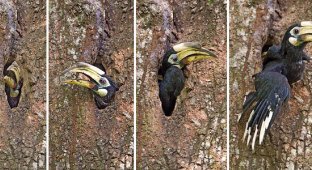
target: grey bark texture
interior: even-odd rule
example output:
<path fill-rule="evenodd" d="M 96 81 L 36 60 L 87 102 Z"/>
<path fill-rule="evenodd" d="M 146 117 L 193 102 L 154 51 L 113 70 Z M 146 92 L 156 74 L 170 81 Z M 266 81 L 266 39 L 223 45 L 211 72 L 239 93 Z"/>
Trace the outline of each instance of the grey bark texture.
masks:
<path fill-rule="evenodd" d="M 242 108 L 244 96 L 247 92 L 254 89 L 253 75 L 261 71 L 262 63 L 261 54 L 262 48 L 266 45 L 279 44 L 288 27 L 294 23 L 306 20 L 311 20 L 312 16 L 312 1 L 278 0 L 262 0 L 256 1 L 246 0 L 236 1 L 232 0 L 230 10 L 231 15 L 230 30 L 230 114 L 230 125 L 231 129 L 230 138 L 230 166 L 234 169 L 312 169 L 312 153 L 311 149 L 312 139 L 311 135 L 312 121 L 312 103 L 311 99 L 312 87 L 312 68 L 310 62 L 306 66 L 306 71 L 303 80 L 297 83 L 292 86 L 292 96 L 288 104 L 280 113 L 266 137 L 262 146 L 256 145 L 255 153 L 250 150 L 242 140 L 245 122 L 239 125 L 237 122 L 238 114 L 242 112 Z M 311 54 L 312 50 L 311 45 L 306 47 L 306 53 Z"/>
<path fill-rule="evenodd" d="M 45 62 L 46 50 L 45 46 L 46 42 L 45 33 L 45 1 L 36 1 L 32 0 L 22 1 L 19 0 L 9 1 L 0 0 L 0 5 L 0 94 L 0 169 L 43 169 L 45 166 L 45 104 L 46 89 L 45 82 Z M 22 76 L 24 81 L 21 97 L 18 107 L 10 109 L 4 90 L 3 73 L 4 65 L 15 60 L 20 67 Z"/>
<path fill-rule="evenodd" d="M 64 1 L 50 0 L 50 7 L 50 83 L 50 169 L 133 169 L 133 51 L 133 12 L 132 1 L 125 0 L 109 1 L 85 0 L 68 0 Z M 102 110 L 98 110 L 93 99 L 91 91 L 80 87 L 63 85 L 61 73 L 67 68 L 79 61 L 83 61 L 92 64 L 99 62 L 103 64 L 108 75 L 117 83 L 120 88 L 115 97 L 108 107 Z"/>
<path fill-rule="evenodd" d="M 137 91 L 137 169 L 226 169 L 226 133 L 226 3 L 223 1 L 208 1 L 196 0 L 188 1 L 180 0 L 176 1 L 168 0 L 138 0 L 137 5 Z M 157 73 L 161 63 L 165 51 L 173 44 L 188 41 L 198 41 L 202 43 L 205 48 L 214 50 L 218 57 L 216 60 L 208 61 L 202 61 L 189 65 L 186 72 L 187 78 L 185 87 L 177 101 L 176 107 L 171 117 L 165 117 L 161 108 L 161 103 L 158 96 L 158 90 Z"/>

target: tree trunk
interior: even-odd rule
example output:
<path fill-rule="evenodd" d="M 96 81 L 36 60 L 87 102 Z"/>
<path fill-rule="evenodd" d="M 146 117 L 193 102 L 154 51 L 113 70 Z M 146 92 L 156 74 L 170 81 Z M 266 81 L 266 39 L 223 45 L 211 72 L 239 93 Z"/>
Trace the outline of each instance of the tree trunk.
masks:
<path fill-rule="evenodd" d="M 0 169 L 43 169 L 45 166 L 45 147 L 44 143 L 45 139 L 45 93 L 46 89 L 45 82 L 45 59 L 46 55 L 45 44 L 46 40 L 45 35 L 45 1 L 36 1 L 32 0 L 22 1 L 19 0 L 9 1 L 0 0 L 0 5 L 0 70 L 0 109 Z M 21 70 L 21 75 L 24 83 L 22 89 L 21 98 L 18 107 L 10 109 L 4 89 L 3 72 L 5 65 L 10 65 L 13 61 L 17 62 Z"/>
<path fill-rule="evenodd" d="M 133 169 L 133 51 L 133 14 L 132 1 L 126 0 L 111 1 L 83 0 L 74 0 L 64 1 L 50 0 L 50 79 L 50 165 L 51 169 Z M 106 72 L 117 84 L 119 88 L 114 99 L 107 108 L 100 110 L 96 107 L 91 91 L 80 87 L 63 85 L 61 73 L 67 68 L 78 62 L 78 60 L 92 64 L 96 63 L 102 63 L 105 68 Z"/>
<path fill-rule="evenodd" d="M 311 64 L 307 64 L 304 79 L 292 86 L 292 96 L 288 103 L 278 116 L 261 146 L 256 145 L 254 154 L 242 139 L 245 123 L 237 124 L 238 114 L 242 112 L 243 99 L 245 94 L 249 91 L 254 90 L 254 82 L 252 76 L 261 71 L 262 66 L 261 53 L 263 47 L 280 43 L 288 27 L 296 22 L 307 20 L 311 20 L 312 14 L 311 8 L 312 2 L 300 0 L 301 1 L 289 0 L 284 1 L 276 0 L 266 0 L 254 1 L 245 0 L 241 1 L 231 1 L 230 46 L 230 109 L 230 125 L 231 129 L 230 142 L 230 166 L 234 169 L 257 169 L 260 167 L 263 169 L 309 169 L 312 167 L 311 136 L 312 119 L 311 114 L 312 109 L 311 92 L 312 94 Z M 311 45 L 306 47 L 308 53 L 312 52 Z"/>
<path fill-rule="evenodd" d="M 195 0 L 191 1 L 143 0 L 137 2 L 138 9 L 137 12 L 138 17 L 137 26 L 137 100 L 138 104 L 137 111 L 138 120 L 137 125 L 137 165 L 139 169 L 176 169 L 181 168 L 194 169 L 214 169 L 226 169 L 226 49 L 226 4 L 222 1 L 205 1 Z M 214 50 L 219 55 L 217 59 L 210 61 L 202 61 L 189 65 L 186 72 L 187 76 L 186 84 L 182 92 L 177 101 L 176 107 L 171 117 L 165 117 L 163 113 L 158 95 L 159 90 L 157 80 L 157 74 L 165 51 L 173 44 L 188 41 L 198 41 L 202 43 L 204 47 Z"/>

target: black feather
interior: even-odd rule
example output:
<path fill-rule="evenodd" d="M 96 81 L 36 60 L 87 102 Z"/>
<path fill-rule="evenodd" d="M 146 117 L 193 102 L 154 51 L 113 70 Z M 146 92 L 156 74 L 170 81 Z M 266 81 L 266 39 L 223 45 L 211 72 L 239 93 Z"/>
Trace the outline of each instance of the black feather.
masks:
<path fill-rule="evenodd" d="M 290 96 L 290 86 L 285 76 L 279 73 L 275 72 L 268 72 L 264 71 L 256 75 L 255 79 L 256 85 L 256 92 L 252 92 L 249 97 L 246 101 L 243 107 L 243 114 L 250 114 L 250 112 L 254 111 L 254 113 L 247 125 L 247 129 L 248 128 L 252 129 L 250 135 L 253 135 L 255 133 L 256 127 L 260 130 L 265 120 L 269 117 L 270 113 L 269 107 L 273 113 L 272 117 L 269 123 L 269 129 L 273 122 L 280 109 Z M 264 136 L 267 132 L 266 129 Z"/>
<path fill-rule="evenodd" d="M 162 104 L 162 108 L 166 116 L 170 116 L 172 113 L 175 107 L 177 96 L 179 96 L 184 86 L 185 80 L 185 78 L 182 70 L 174 66 L 170 66 L 166 71 L 164 75 L 164 77 L 162 81 L 160 81 L 159 88 L 159 96 Z"/>

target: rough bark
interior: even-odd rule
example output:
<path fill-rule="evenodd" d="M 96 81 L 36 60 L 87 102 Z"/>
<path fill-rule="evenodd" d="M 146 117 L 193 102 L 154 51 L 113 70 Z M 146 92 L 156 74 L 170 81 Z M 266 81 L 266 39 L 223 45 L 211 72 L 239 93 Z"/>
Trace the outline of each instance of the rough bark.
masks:
<path fill-rule="evenodd" d="M 137 13 L 138 18 L 137 25 L 137 103 L 137 114 L 138 118 L 137 127 L 137 165 L 139 169 L 176 169 L 180 168 L 185 169 L 201 169 L 226 168 L 226 4 L 222 1 L 207 1 L 195 0 L 189 1 L 179 0 L 175 1 L 159 0 L 139 0 L 137 6 L 138 6 Z M 209 61 L 202 61 L 189 65 L 186 73 L 188 76 L 185 87 L 181 94 L 178 98 L 175 110 L 171 117 L 165 117 L 162 111 L 158 93 L 157 73 L 164 54 L 168 47 L 176 43 L 186 41 L 198 41 L 202 43 L 204 47 L 214 50 L 218 56 L 217 60 Z"/>
<path fill-rule="evenodd" d="M 36 1 L 32 0 L 22 1 L 17 0 L 11 1 L 0 0 L 0 7 L 0 80 L 0 162 L 0 169 L 43 169 L 45 166 L 45 147 L 44 143 L 45 139 L 45 94 L 46 89 L 45 82 L 45 40 L 45 1 Z M 25 81 L 22 89 L 21 99 L 17 108 L 10 109 L 6 97 L 4 90 L 3 73 L 4 65 L 15 60 L 19 64 L 21 71 L 21 75 Z"/>
<path fill-rule="evenodd" d="M 86 0 L 68 0 L 64 1 L 50 0 L 50 7 L 50 79 L 50 165 L 51 169 L 133 169 L 133 163 L 133 50 L 133 10 L 132 6 L 133 2 L 129 0 L 108 1 Z M 110 106 L 102 110 L 98 110 L 94 102 L 91 91 L 80 87 L 72 86 L 65 86 L 61 84 L 61 74 L 63 70 L 71 66 L 78 61 L 82 61 L 93 64 L 100 61 L 104 66 L 108 75 L 118 84 L 120 88 Z"/>
<path fill-rule="evenodd" d="M 230 98 L 231 102 L 230 107 L 230 125 L 231 129 L 230 140 L 230 166 L 234 169 L 251 169 L 255 168 L 268 169 L 312 169 L 311 135 L 312 114 L 311 92 L 312 94 L 311 64 L 306 64 L 306 71 L 303 80 L 297 83 L 292 86 L 292 96 L 288 104 L 281 112 L 274 123 L 262 146 L 257 145 L 254 154 L 241 139 L 243 134 L 245 122 L 238 126 L 237 119 L 238 113 L 242 112 L 242 107 L 244 95 L 249 91 L 253 90 L 254 87 L 252 75 L 261 71 L 262 64 L 261 55 L 262 48 L 268 45 L 279 44 L 287 28 L 294 23 L 306 20 L 311 20 L 312 14 L 311 7 L 312 1 L 301 1 L 288 0 L 284 1 L 276 0 L 264 0 L 254 1 L 248 0 L 236 1 L 232 0 L 230 4 L 231 19 L 230 28 Z M 312 52 L 311 45 L 306 47 L 308 54 Z"/>

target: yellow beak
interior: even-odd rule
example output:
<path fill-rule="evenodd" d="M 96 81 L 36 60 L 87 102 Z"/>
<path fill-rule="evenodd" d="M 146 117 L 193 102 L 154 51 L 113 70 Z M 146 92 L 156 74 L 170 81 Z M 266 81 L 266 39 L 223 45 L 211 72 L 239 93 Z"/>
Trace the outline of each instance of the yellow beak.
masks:
<path fill-rule="evenodd" d="M 15 60 L 7 69 L 7 75 L 5 75 L 4 80 L 5 84 L 6 84 L 11 88 L 13 89 L 16 88 L 17 84 L 21 79 L 20 74 L 20 70 L 19 66 Z"/>
<path fill-rule="evenodd" d="M 80 62 L 67 69 L 62 73 L 65 74 L 68 72 L 75 73 L 81 73 L 89 77 L 95 82 L 99 84 L 100 84 L 101 75 L 104 75 L 105 73 L 105 72 L 94 66 L 86 63 Z M 89 88 L 93 88 L 95 85 L 95 84 L 85 80 L 67 80 L 63 83 L 78 85 Z"/>
<path fill-rule="evenodd" d="M 64 83 L 69 84 L 76 85 L 87 88 L 91 89 L 95 87 L 96 86 L 95 84 L 90 82 L 91 81 L 83 80 L 65 80 Z"/>
<path fill-rule="evenodd" d="M 176 55 L 178 55 L 178 59 L 182 64 L 187 65 L 191 63 L 191 62 L 195 62 L 201 60 L 207 59 L 211 59 L 216 58 L 216 55 L 213 53 L 207 50 L 202 48 L 203 49 L 189 49 L 181 52 Z"/>
<path fill-rule="evenodd" d="M 110 85 L 107 78 L 102 78 L 105 77 L 105 72 L 98 68 L 92 65 L 86 63 L 80 62 L 65 70 L 63 73 L 64 74 L 69 73 L 67 72 L 74 73 L 81 73 L 89 78 L 89 80 L 77 79 L 68 79 L 64 81 L 62 83 L 76 85 L 87 88 L 91 90 L 95 93 L 102 97 L 106 96 L 108 94 L 108 90 L 104 88 Z"/>
<path fill-rule="evenodd" d="M 12 89 L 16 87 L 16 83 L 15 82 L 11 77 L 7 76 L 5 76 L 4 79 L 5 84 L 7 85 Z"/>
<path fill-rule="evenodd" d="M 217 57 L 215 54 L 210 51 L 206 49 L 201 47 L 201 45 L 197 42 L 188 42 L 179 44 L 173 46 L 173 48 L 177 53 L 178 60 L 181 64 L 186 65 L 192 63 L 190 62 L 195 62 L 201 60 L 207 59 L 211 59 Z"/>
<path fill-rule="evenodd" d="M 301 27 L 299 33 L 299 39 L 304 42 L 312 42 L 312 21 L 305 21 L 301 22 Z"/>

